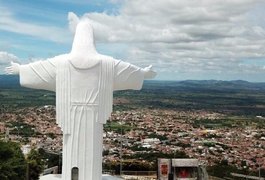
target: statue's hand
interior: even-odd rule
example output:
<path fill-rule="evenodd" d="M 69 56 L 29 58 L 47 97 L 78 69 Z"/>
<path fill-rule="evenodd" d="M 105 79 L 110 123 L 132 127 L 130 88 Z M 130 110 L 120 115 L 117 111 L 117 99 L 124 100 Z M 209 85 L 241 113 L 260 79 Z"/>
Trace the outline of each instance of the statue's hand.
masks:
<path fill-rule="evenodd" d="M 20 65 L 17 63 L 11 62 L 11 66 L 5 68 L 5 70 L 6 74 L 15 75 L 19 74 Z"/>
<path fill-rule="evenodd" d="M 146 79 L 153 79 L 157 74 L 154 70 L 153 72 L 152 65 L 151 65 L 147 67 L 146 67 L 143 69 L 144 73 L 145 80 Z"/>

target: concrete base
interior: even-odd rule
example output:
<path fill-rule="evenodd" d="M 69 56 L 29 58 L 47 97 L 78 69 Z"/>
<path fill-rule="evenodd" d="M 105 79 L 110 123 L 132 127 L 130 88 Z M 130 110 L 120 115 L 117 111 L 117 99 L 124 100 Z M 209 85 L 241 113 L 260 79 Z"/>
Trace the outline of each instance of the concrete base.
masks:
<path fill-rule="evenodd" d="M 48 175 L 42 176 L 41 175 L 40 180 L 62 180 L 61 177 L 61 175 L 59 174 L 50 174 Z M 116 177 L 105 174 L 102 175 L 102 180 L 123 180 L 120 178 Z"/>

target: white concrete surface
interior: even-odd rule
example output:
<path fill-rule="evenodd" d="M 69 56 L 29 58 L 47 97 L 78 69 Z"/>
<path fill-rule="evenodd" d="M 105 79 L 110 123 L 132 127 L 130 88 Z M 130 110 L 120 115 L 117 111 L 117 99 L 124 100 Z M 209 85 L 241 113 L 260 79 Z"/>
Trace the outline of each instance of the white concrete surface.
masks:
<path fill-rule="evenodd" d="M 51 175 L 47 175 L 40 177 L 40 180 L 62 180 L 61 175 L 62 174 L 49 174 Z M 116 177 L 105 174 L 102 175 L 102 180 L 123 180 L 120 178 Z"/>

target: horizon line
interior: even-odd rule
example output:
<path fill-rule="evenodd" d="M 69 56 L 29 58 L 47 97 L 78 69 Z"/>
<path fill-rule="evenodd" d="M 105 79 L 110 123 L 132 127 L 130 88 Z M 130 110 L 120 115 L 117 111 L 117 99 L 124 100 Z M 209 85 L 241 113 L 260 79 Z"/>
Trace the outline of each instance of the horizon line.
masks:
<path fill-rule="evenodd" d="M 230 82 L 234 82 L 239 81 L 251 83 L 265 83 L 265 81 L 252 81 L 241 79 L 223 80 L 225 79 L 221 80 L 223 79 L 182 79 L 178 80 L 166 79 L 147 79 L 143 81 L 161 81 L 176 82 L 191 81 L 217 81 Z M 18 75 L 2 74 L 1 74 L 0 75 L 1 76 L 20 76 Z"/>

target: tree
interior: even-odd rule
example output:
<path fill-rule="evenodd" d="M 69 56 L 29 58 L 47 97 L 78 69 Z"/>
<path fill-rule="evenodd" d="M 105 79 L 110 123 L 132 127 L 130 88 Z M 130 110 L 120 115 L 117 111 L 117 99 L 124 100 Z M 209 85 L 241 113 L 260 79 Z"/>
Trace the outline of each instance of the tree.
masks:
<path fill-rule="evenodd" d="M 40 151 L 38 151 L 34 149 L 32 149 L 28 155 L 27 159 L 28 167 L 28 172 L 29 180 L 38 180 L 39 178 L 40 173 L 43 171 L 44 167 L 44 163 L 39 152 Z"/>
<path fill-rule="evenodd" d="M 18 143 L 12 142 L 6 142 L 0 141 L 0 179 L 3 180 L 25 180 L 26 178 L 26 162 L 23 154 Z"/>
<path fill-rule="evenodd" d="M 45 159 L 46 161 L 45 160 L 45 165 L 49 168 L 56 166 L 58 166 L 59 167 L 58 172 L 59 173 L 61 173 L 62 167 L 62 154 L 60 153 L 53 153 L 46 151 L 42 148 L 39 148 L 38 151 L 41 157 L 41 159 Z"/>

